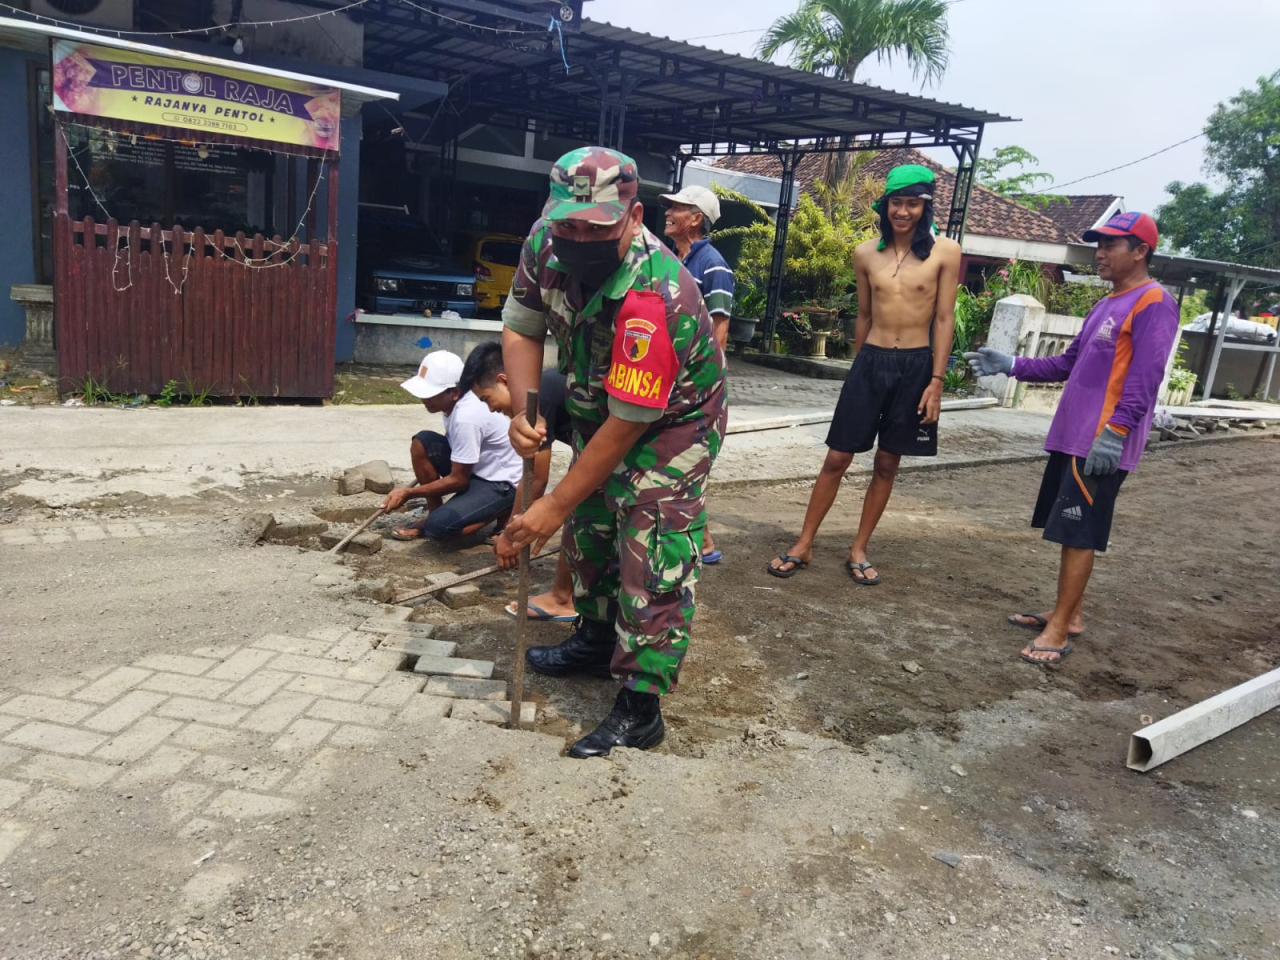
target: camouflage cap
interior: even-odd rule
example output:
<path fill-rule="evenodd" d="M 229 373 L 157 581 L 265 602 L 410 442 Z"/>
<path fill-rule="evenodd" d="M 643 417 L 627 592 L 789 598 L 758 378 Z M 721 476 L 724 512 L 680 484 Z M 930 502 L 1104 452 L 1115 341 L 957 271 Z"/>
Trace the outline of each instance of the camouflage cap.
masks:
<path fill-rule="evenodd" d="M 600 225 L 614 224 L 623 217 L 637 196 L 638 176 L 635 162 L 625 154 L 598 146 L 578 148 L 566 154 L 553 165 L 550 176 L 550 193 L 543 210 L 543 220 L 550 221 L 577 220 Z"/>

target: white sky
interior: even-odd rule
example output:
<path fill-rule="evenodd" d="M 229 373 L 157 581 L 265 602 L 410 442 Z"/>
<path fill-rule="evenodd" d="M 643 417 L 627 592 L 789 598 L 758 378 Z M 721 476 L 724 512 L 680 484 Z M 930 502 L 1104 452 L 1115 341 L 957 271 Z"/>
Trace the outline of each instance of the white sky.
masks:
<path fill-rule="evenodd" d="M 957 0 L 950 9 L 951 65 L 939 85 L 921 90 L 906 67 L 872 64 L 859 74 L 858 81 L 1018 118 L 1021 122 L 987 126 L 982 156 L 1003 145 L 1018 143 L 1040 158 L 1042 168 L 1064 183 L 1138 158 L 1200 132 L 1213 106 L 1280 68 L 1280 0 L 1009 0 Z M 590 0 L 583 11 L 591 19 L 683 40 L 750 56 L 762 30 L 778 16 L 796 9 L 797 0 Z M 1129 208 L 1151 211 L 1168 197 L 1163 188 L 1170 180 L 1205 180 L 1203 137 L 1131 167 L 1064 188 L 1067 193 L 1115 193 L 1124 197 Z M 938 161 L 955 165 L 951 151 L 933 152 Z M 704 36 L 748 30 L 733 36 Z"/>

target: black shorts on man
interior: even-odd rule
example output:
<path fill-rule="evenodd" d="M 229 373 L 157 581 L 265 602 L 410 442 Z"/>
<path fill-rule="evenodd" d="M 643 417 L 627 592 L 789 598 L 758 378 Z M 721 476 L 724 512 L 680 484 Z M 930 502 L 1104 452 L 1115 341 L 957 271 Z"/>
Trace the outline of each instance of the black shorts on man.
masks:
<path fill-rule="evenodd" d="M 1031 523 L 1033 528 L 1044 530 L 1043 539 L 1069 547 L 1103 552 L 1107 549 L 1115 504 L 1127 471 L 1120 470 L 1112 474 L 1088 476 L 1084 474 L 1086 458 L 1052 451 L 1045 470 Z"/>
<path fill-rule="evenodd" d="M 921 423 L 920 400 L 932 377 L 933 352 L 930 347 L 903 349 L 863 345 L 846 377 L 826 441 L 829 448 L 846 454 L 870 451 L 878 438 L 879 449 L 891 454 L 911 456 L 935 456 L 937 451 L 937 423 Z"/>
<path fill-rule="evenodd" d="M 447 540 L 460 536 L 468 526 L 496 518 L 514 508 L 516 488 L 510 483 L 483 479 L 472 474 L 466 489 L 453 495 L 438 508 L 430 512 L 422 528 L 425 536 L 430 539 Z M 434 431 L 425 430 L 415 434 L 413 439 L 419 443 L 438 476 L 443 477 L 452 473 L 452 450 L 446 437 Z"/>

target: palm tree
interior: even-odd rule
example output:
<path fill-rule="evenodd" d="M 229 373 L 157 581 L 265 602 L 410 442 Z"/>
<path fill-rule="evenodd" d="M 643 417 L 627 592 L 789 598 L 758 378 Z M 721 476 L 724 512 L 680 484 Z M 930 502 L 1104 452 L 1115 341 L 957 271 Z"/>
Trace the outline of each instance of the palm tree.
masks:
<path fill-rule="evenodd" d="M 762 36 L 756 51 L 761 58 L 770 59 L 784 48 L 791 47 L 791 62 L 797 68 L 853 82 L 860 67 L 873 56 L 877 62 L 890 62 L 901 56 L 912 68 L 913 76 L 927 84 L 940 80 L 949 60 L 946 0 L 800 0 L 798 10 L 775 21 Z M 841 191 L 850 173 L 847 151 L 827 156 L 824 181 Z"/>

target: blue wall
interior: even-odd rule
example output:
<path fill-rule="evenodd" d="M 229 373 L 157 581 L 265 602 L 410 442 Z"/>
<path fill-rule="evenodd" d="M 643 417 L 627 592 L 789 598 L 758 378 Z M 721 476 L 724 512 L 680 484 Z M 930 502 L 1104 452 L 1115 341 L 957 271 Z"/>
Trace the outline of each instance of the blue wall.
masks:
<path fill-rule="evenodd" d="M 355 323 L 346 323 L 346 318 L 356 307 L 356 266 L 361 116 L 352 116 L 341 119 L 341 153 L 339 179 L 338 242 L 339 246 L 337 296 L 337 320 L 335 358 L 337 362 L 353 360 L 355 348 Z"/>
<path fill-rule="evenodd" d="M 31 59 L 27 54 L 5 47 L 0 47 L 0 121 L 0 184 L 6 185 L 0 192 L 0 347 L 20 345 L 25 338 L 25 313 L 21 306 L 10 299 L 10 285 L 17 283 L 32 283 L 36 280 L 33 248 L 31 152 L 30 135 L 28 64 Z"/>

